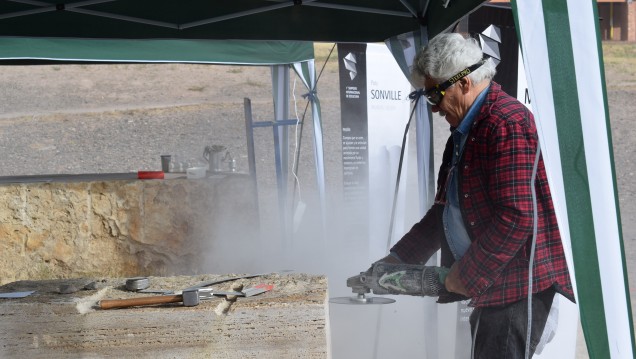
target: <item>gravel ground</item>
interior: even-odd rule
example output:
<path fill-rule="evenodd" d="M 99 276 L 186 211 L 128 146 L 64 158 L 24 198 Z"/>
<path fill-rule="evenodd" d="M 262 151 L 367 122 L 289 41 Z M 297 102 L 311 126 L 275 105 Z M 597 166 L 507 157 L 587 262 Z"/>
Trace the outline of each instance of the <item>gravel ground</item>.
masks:
<path fill-rule="evenodd" d="M 215 66 L 180 64 L 125 64 L 121 65 L 60 65 L 3 67 L 0 78 L 0 176 L 128 172 L 160 169 L 160 154 L 171 154 L 183 159 L 199 160 L 206 145 L 224 145 L 236 159 L 239 172 L 247 169 L 243 99 L 251 98 L 255 121 L 272 120 L 271 78 L 268 67 Z M 624 243 L 632 296 L 635 287 L 636 217 L 635 145 L 636 129 L 632 122 L 636 109 L 636 82 L 626 81 L 618 69 L 606 65 L 606 70 L 615 162 L 623 229 Z M 319 89 L 323 114 L 326 183 L 329 190 L 329 203 L 338 203 L 341 193 L 342 175 L 338 78 L 337 66 L 327 66 L 320 80 Z M 274 203 L 275 181 L 272 134 L 269 129 L 256 129 L 255 134 L 260 201 Z M 303 192 L 308 198 L 315 188 L 311 117 L 308 113 L 303 131 L 299 172 Z M 306 102 L 300 97 L 305 91 L 300 82 L 292 81 L 298 115 L 302 117 Z M 443 121 L 438 119 L 434 128 L 440 139 L 446 127 Z M 276 207 L 260 207 L 265 216 Z M 577 358 L 587 357 L 580 349 Z M 296 111 L 292 103 L 292 118 Z"/>

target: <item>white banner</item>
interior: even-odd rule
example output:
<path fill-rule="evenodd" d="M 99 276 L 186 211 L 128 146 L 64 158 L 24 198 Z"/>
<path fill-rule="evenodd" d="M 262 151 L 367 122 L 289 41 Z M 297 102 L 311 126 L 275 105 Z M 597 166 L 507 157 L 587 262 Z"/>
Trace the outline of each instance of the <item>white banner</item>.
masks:
<path fill-rule="evenodd" d="M 409 117 L 410 103 L 408 96 L 412 87 L 388 49 L 384 45 L 367 44 L 367 90 L 369 181 L 369 196 L 370 252 L 371 258 L 378 258 L 387 254 L 388 233 L 401 147 L 405 127 Z M 393 230 L 393 237 L 398 239 L 405 233 L 404 226 L 404 209 L 405 181 L 408 174 L 408 167 L 404 161 L 401 178 L 400 189 Z"/>

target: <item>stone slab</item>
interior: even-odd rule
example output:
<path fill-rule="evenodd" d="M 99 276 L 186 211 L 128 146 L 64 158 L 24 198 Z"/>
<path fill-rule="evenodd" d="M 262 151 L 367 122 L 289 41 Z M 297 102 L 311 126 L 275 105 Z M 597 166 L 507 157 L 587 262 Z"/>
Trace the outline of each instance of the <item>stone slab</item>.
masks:
<path fill-rule="evenodd" d="M 217 290 L 231 290 L 233 285 L 241 284 L 246 288 L 260 283 L 273 284 L 274 290 L 248 298 L 238 298 L 233 304 L 220 297 L 208 300 L 195 307 L 184 307 L 177 303 L 140 307 L 104 310 L 97 307 L 101 299 L 119 299 L 155 295 L 130 292 L 125 289 L 125 278 L 48 280 L 40 281 L 19 281 L 0 286 L 0 293 L 35 290 L 31 296 L 20 299 L 0 299 L 0 358 L 262 358 L 328 358 L 327 321 L 327 281 L 324 276 L 295 274 L 275 274 L 216 285 Z M 198 275 L 171 277 L 149 277 L 150 289 L 178 290 L 203 282 L 235 275 Z M 67 295 L 59 292 L 76 291 Z M 228 309 L 223 315 L 222 307 Z"/>

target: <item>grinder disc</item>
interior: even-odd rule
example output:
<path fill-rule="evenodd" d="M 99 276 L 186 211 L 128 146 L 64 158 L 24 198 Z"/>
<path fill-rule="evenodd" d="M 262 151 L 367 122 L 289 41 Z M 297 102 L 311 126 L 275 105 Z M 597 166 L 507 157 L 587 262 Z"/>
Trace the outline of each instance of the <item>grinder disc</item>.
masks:
<path fill-rule="evenodd" d="M 394 299 L 381 297 L 367 297 L 363 295 L 358 295 L 360 296 L 342 297 L 330 298 L 329 301 L 330 303 L 341 304 L 359 305 L 378 304 L 388 304 L 396 302 Z"/>

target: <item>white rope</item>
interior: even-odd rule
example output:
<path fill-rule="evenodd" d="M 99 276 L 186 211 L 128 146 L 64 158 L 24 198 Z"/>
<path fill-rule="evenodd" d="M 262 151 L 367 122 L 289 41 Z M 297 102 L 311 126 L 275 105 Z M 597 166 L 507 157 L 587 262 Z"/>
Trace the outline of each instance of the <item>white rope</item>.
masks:
<path fill-rule="evenodd" d="M 528 315 L 525 354 L 525 358 L 529 359 L 530 355 L 530 347 L 532 323 L 532 302 L 533 280 L 533 269 L 537 235 L 538 231 L 538 216 L 537 201 L 535 183 L 538 167 L 541 150 L 540 149 L 540 145 L 537 140 L 537 148 L 530 185 L 531 185 L 531 190 L 533 206 L 533 233 L 530 256 L 529 263 L 528 286 Z"/>

